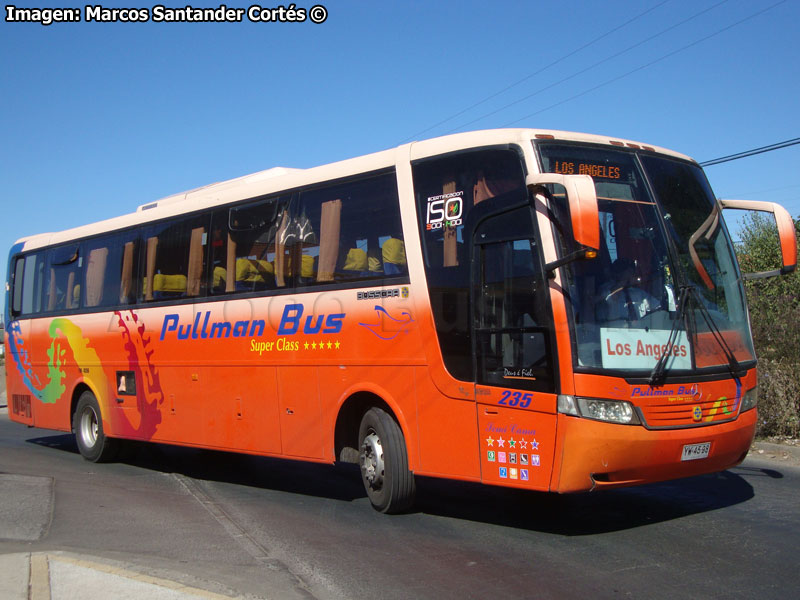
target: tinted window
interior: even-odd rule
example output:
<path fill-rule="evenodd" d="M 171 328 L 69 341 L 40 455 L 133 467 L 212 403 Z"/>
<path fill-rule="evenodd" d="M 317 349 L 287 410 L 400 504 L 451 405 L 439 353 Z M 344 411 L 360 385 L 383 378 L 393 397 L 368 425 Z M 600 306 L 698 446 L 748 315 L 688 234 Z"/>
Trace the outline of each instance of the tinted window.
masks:
<path fill-rule="evenodd" d="M 14 271 L 14 288 L 12 310 L 14 315 L 32 315 L 43 310 L 42 303 L 45 269 L 45 252 L 39 252 L 17 259 Z"/>
<path fill-rule="evenodd" d="M 205 249 L 207 242 L 208 215 L 180 221 L 162 223 L 146 228 L 143 238 L 145 249 L 145 257 L 143 290 L 144 300 L 148 301 L 200 296 L 205 293 Z"/>
<path fill-rule="evenodd" d="M 210 289 L 213 294 L 245 292 L 354 281 L 379 279 L 407 275 L 407 268 L 395 176 L 393 172 L 342 182 L 335 182 L 291 195 L 260 199 L 214 213 L 211 231 Z"/>
<path fill-rule="evenodd" d="M 24 272 L 25 258 L 17 258 L 15 262 L 15 266 L 13 274 L 13 288 L 12 311 L 14 315 L 21 313 L 22 309 L 23 276 Z"/>
<path fill-rule="evenodd" d="M 300 285 L 318 283 L 378 279 L 407 274 L 407 269 L 395 175 L 391 173 L 324 187 L 302 192 L 295 213 L 295 230 L 291 232 L 296 252 L 294 260 L 300 260 Z"/>
<path fill-rule="evenodd" d="M 138 272 L 138 232 L 131 231 L 101 237 L 84 243 L 82 253 L 86 261 L 84 272 L 83 297 L 83 307 L 108 307 L 136 303 L 136 284 Z"/>
<path fill-rule="evenodd" d="M 276 256 L 282 252 L 279 231 L 289 208 L 289 196 L 263 199 L 216 212 L 213 217 L 211 236 L 211 279 L 209 287 L 212 294 L 268 290 L 286 286 L 286 280 L 283 276 L 276 277 Z M 279 269 L 283 265 L 279 259 Z"/>
<path fill-rule="evenodd" d="M 453 376 L 465 380 L 473 380 L 470 330 L 470 262 L 471 238 L 475 220 L 505 206 L 527 202 L 527 193 L 520 155 L 516 149 L 490 149 L 455 154 L 420 161 L 413 165 L 413 177 L 431 301 L 438 336 L 446 367 Z"/>
<path fill-rule="evenodd" d="M 48 311 L 76 309 L 80 307 L 80 301 L 81 289 L 80 285 L 83 260 L 77 244 L 50 249 L 48 253 L 47 282 L 44 289 L 45 297 L 45 305 L 44 309 Z"/>

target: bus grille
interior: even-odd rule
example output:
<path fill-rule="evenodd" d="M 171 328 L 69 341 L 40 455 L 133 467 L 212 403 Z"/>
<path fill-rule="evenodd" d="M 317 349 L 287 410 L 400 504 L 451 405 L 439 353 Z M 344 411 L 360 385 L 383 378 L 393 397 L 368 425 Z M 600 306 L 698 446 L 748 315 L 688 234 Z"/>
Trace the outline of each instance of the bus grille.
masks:
<path fill-rule="evenodd" d="M 646 427 L 653 429 L 691 427 L 711 425 L 733 420 L 738 416 L 739 404 L 735 399 L 724 399 L 701 401 L 688 401 L 684 398 L 673 398 L 671 402 L 666 398 L 639 408 Z"/>

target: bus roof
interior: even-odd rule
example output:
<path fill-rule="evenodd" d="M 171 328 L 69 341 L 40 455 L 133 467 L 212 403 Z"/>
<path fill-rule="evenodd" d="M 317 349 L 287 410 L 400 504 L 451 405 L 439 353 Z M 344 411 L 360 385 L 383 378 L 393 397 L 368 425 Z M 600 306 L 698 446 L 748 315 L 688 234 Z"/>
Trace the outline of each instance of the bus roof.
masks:
<path fill-rule="evenodd" d="M 139 206 L 135 212 L 63 231 L 26 236 L 18 240 L 16 244 L 23 244 L 23 250 L 30 250 L 142 224 L 237 201 L 275 193 L 329 180 L 394 166 L 400 158 L 414 160 L 473 147 L 527 142 L 533 139 L 550 139 L 644 149 L 691 161 L 690 157 L 667 149 L 620 138 L 564 131 L 519 128 L 486 130 L 458 133 L 411 143 L 387 150 L 306 169 L 276 167 L 225 181 L 214 183 L 159 199 Z"/>

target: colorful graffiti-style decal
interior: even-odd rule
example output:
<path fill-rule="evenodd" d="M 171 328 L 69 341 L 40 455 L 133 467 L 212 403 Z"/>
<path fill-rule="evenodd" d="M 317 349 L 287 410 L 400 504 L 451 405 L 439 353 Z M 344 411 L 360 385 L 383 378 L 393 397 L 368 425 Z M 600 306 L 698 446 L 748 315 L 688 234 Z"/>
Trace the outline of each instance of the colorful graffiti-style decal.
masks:
<path fill-rule="evenodd" d="M 103 368 L 103 362 L 96 349 L 78 326 L 67 318 L 54 318 L 48 328 L 50 345 L 46 352 L 48 358 L 46 375 L 42 379 L 34 370 L 29 350 L 25 345 L 20 324 L 17 320 L 8 325 L 9 346 L 16 366 L 26 387 L 44 404 L 54 404 L 62 398 L 67 390 L 66 382 L 68 368 L 77 367 L 82 380 L 87 381 L 95 389 L 105 417 L 110 419 L 117 434 L 151 438 L 161 422 L 161 405 L 164 399 L 157 370 L 152 361 L 153 351 L 150 347 L 150 337 L 145 335 L 145 327 L 132 310 L 114 312 L 128 358 L 128 369 L 135 374 L 135 379 L 139 384 L 135 385 L 137 410 L 120 413 L 109 410 L 109 404 L 117 396 L 115 377 L 109 378 Z"/>
<path fill-rule="evenodd" d="M 23 338 L 20 325 L 18 321 L 14 321 L 7 325 L 7 336 L 10 351 L 24 384 L 37 398 L 41 399 L 40 393 L 41 382 L 31 366 L 30 357 Z"/>
<path fill-rule="evenodd" d="M 67 374 L 65 370 L 67 349 L 62 345 L 65 339 L 79 368 L 90 376 L 99 385 L 107 386 L 107 379 L 100 365 L 100 360 L 96 352 L 90 345 L 90 340 L 84 337 L 80 328 L 67 318 L 56 318 L 51 323 L 48 330 L 51 342 L 47 352 L 48 359 L 47 368 L 47 383 L 43 385 L 31 366 L 30 356 L 25 348 L 18 321 L 10 325 L 10 343 L 13 356 L 24 383 L 36 398 L 47 404 L 55 403 L 67 391 L 63 381 Z"/>
<path fill-rule="evenodd" d="M 128 356 L 129 369 L 134 371 L 136 379 L 140 384 L 137 388 L 137 411 L 132 411 L 128 416 L 128 428 L 134 433 L 147 439 L 153 436 L 162 420 L 161 409 L 164 399 L 164 395 L 161 385 L 158 371 L 152 362 L 152 356 L 155 350 L 150 349 L 151 336 L 145 336 L 145 324 L 138 321 L 138 316 L 132 311 L 115 311 Z"/>
<path fill-rule="evenodd" d="M 723 397 L 716 401 L 705 420 L 706 421 L 712 421 L 715 415 L 717 415 L 721 410 L 724 415 L 729 416 L 735 415 L 739 408 L 742 398 L 742 385 L 740 379 L 735 379 L 736 387 L 736 396 L 731 407 L 728 406 L 728 399 Z"/>

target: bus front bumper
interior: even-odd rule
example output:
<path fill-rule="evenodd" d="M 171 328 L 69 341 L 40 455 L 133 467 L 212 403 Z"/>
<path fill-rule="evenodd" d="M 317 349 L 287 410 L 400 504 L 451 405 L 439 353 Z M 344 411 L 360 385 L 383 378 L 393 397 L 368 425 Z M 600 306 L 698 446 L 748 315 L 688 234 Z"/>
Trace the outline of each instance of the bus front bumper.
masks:
<path fill-rule="evenodd" d="M 551 484 L 551 491 L 566 493 L 636 485 L 722 471 L 741 463 L 746 456 L 752 443 L 757 421 L 757 408 L 741 414 L 735 421 L 702 427 L 665 430 L 649 430 L 641 426 L 616 425 L 562 414 L 558 415 L 558 441 L 554 468 Z M 710 442 L 708 457 L 692 460 L 682 460 L 684 446 Z"/>

